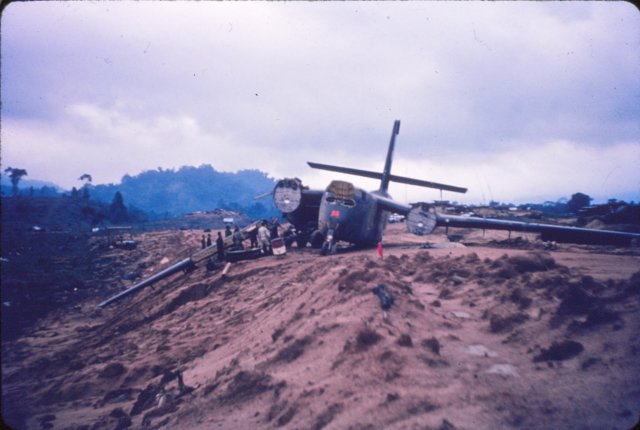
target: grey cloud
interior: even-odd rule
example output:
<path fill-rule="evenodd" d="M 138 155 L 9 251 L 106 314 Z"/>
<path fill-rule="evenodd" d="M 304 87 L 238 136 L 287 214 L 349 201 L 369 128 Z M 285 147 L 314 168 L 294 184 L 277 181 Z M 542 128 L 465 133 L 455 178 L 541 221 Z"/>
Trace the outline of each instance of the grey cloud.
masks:
<path fill-rule="evenodd" d="M 60 151 L 68 151 L 64 140 L 82 141 L 86 147 L 110 145 L 113 152 L 128 151 L 137 158 L 148 145 L 163 151 L 148 160 L 131 160 L 124 175 L 178 160 L 221 161 L 215 168 L 230 169 L 238 167 L 219 153 L 232 151 L 241 157 L 258 152 L 267 157 L 282 153 L 302 166 L 307 159 L 371 165 L 383 157 L 393 119 L 403 119 L 398 151 L 403 156 L 449 163 L 460 159 L 479 160 L 521 147 L 560 139 L 603 148 L 626 142 L 638 142 L 640 110 L 638 14 L 624 3 L 574 2 L 570 3 L 402 2 L 268 3 L 208 2 L 41 2 L 9 5 L 2 17 L 2 124 L 36 120 L 48 126 Z M 91 106 L 109 118 L 121 118 L 120 135 L 90 125 L 72 110 L 78 106 Z M 163 118 L 192 120 L 198 132 L 178 127 L 163 135 L 156 124 Z M 282 160 L 262 160 L 252 167 L 270 167 L 282 174 L 305 174 Z M 179 143 L 192 157 L 172 152 Z M 21 144 L 3 138 L 3 146 Z M 120 167 L 113 165 L 99 167 L 106 171 Z M 38 142 L 29 142 L 37 153 Z"/>

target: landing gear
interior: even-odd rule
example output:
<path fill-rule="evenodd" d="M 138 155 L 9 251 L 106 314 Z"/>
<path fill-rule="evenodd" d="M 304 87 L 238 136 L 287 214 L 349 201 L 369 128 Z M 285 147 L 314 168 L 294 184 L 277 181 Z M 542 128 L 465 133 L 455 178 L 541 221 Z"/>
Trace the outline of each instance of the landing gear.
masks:
<path fill-rule="evenodd" d="M 307 238 L 305 237 L 298 237 L 296 240 L 296 241 L 298 248 L 305 248 L 307 243 Z"/>
<path fill-rule="evenodd" d="M 337 250 L 337 243 L 328 241 L 325 241 L 322 245 L 321 251 L 321 255 L 325 256 L 328 255 L 335 255 Z"/>
<path fill-rule="evenodd" d="M 321 248 L 321 255 L 335 255 L 337 248 L 337 243 L 334 237 L 334 229 L 328 229 Z"/>
<path fill-rule="evenodd" d="M 312 234 L 310 239 L 311 245 L 313 249 L 318 249 L 322 247 L 324 242 L 324 236 L 319 230 L 315 230 Z"/>

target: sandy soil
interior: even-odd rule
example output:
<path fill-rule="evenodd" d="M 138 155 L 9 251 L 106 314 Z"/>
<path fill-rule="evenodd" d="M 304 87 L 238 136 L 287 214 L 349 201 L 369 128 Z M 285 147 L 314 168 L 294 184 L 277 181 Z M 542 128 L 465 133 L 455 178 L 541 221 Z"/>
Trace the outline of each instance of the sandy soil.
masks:
<path fill-rule="evenodd" d="M 400 223 L 387 229 L 383 260 L 372 250 L 356 251 L 322 258 L 310 249 L 292 249 L 284 256 L 234 263 L 227 276 L 201 268 L 171 277 L 112 307 L 97 309 L 96 304 L 133 282 L 199 250 L 200 230 L 145 234 L 137 251 L 105 250 L 103 260 L 93 262 L 104 278 L 90 285 L 99 293 L 72 308 L 52 313 L 18 341 L 3 342 L 2 369 L 3 419 L 14 428 L 37 429 L 191 428 L 196 429 L 326 428 L 345 429 L 450 429 L 548 428 L 631 429 L 640 414 L 640 250 L 566 245 L 548 251 L 533 236 L 507 239 L 507 233 L 455 231 L 464 237 L 461 243 L 451 243 L 443 233 L 425 238 L 411 236 Z M 385 311 L 373 289 L 382 284 L 394 303 Z M 421 249 L 428 240 L 432 248 Z"/>

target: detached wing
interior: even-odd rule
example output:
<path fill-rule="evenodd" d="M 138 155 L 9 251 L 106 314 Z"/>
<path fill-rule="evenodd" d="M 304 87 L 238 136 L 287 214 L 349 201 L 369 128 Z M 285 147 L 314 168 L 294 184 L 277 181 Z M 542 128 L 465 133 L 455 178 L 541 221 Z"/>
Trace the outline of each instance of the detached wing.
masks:
<path fill-rule="evenodd" d="M 466 217 L 436 213 L 436 226 L 503 230 L 521 232 L 541 233 L 542 240 L 561 242 L 589 244 L 605 244 L 625 246 L 629 246 L 632 240 L 640 240 L 640 234 L 614 231 L 608 230 L 600 230 L 567 226 L 532 223 L 517 221 L 493 219 L 476 217 Z"/>

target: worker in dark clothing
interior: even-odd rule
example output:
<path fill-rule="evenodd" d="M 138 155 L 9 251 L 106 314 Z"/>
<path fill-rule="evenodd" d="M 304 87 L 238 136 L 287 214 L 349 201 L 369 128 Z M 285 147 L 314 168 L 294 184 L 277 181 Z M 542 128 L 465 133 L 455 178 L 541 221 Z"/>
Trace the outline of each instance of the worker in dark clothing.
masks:
<path fill-rule="evenodd" d="M 291 246 L 297 238 L 297 234 L 295 229 L 293 225 L 289 225 L 289 227 L 284 231 L 283 236 L 284 242 L 287 249 L 291 247 Z"/>
<path fill-rule="evenodd" d="M 217 255 L 218 261 L 224 261 L 224 242 L 222 236 L 220 232 L 218 232 L 216 242 L 217 251 Z"/>
<path fill-rule="evenodd" d="M 272 218 L 272 223 L 270 231 L 270 235 L 271 239 L 274 239 L 279 237 L 278 229 L 280 225 L 278 219 L 275 217 Z"/>
<path fill-rule="evenodd" d="M 207 235 L 207 239 L 206 243 L 207 247 L 210 247 L 212 244 L 211 234 L 209 232 Z"/>
<path fill-rule="evenodd" d="M 250 248 L 253 249 L 258 247 L 258 242 L 257 238 L 258 232 L 258 228 L 256 227 L 249 232 L 250 246 Z"/>
<path fill-rule="evenodd" d="M 205 249 L 206 246 L 205 237 L 206 236 L 202 235 L 201 242 L 201 248 L 204 249 Z"/>
<path fill-rule="evenodd" d="M 229 225 L 226 225 L 225 232 L 225 237 L 231 236 L 232 234 L 232 232 Z"/>
<path fill-rule="evenodd" d="M 236 228 L 235 226 L 233 237 L 234 248 L 237 250 L 243 250 L 244 248 L 243 243 L 244 237 L 242 233 L 237 226 Z"/>

